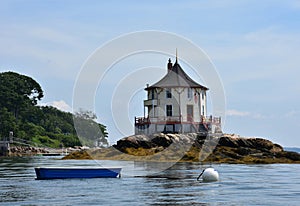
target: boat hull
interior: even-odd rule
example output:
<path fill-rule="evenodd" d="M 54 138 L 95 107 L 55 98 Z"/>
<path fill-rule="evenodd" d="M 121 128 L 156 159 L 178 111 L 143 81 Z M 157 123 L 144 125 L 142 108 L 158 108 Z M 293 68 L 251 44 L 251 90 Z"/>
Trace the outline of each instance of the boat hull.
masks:
<path fill-rule="evenodd" d="M 120 177 L 120 174 L 121 168 L 46 168 L 37 167 L 35 170 L 37 178 L 36 177 L 37 180 L 54 179 L 60 179 L 79 178 L 115 178 Z"/>

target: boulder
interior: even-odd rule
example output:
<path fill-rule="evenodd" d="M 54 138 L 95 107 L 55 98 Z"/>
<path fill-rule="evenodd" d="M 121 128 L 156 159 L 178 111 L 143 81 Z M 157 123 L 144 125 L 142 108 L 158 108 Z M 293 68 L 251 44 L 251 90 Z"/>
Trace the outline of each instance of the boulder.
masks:
<path fill-rule="evenodd" d="M 164 151 L 164 155 L 157 155 L 157 161 L 166 161 L 170 159 L 168 155 L 182 155 L 181 161 L 199 161 L 225 163 L 257 163 L 300 163 L 300 154 L 298 153 L 284 151 L 281 146 L 266 139 L 253 137 L 249 138 L 241 137 L 235 134 L 225 134 L 220 137 L 218 136 L 208 136 L 201 134 L 192 133 L 186 134 L 164 134 L 160 133 L 149 136 L 143 135 L 133 135 L 119 140 L 113 147 L 119 149 L 118 153 L 110 148 L 106 150 L 96 151 L 93 153 L 99 158 L 120 159 L 125 160 L 130 157 L 121 154 L 133 154 L 140 161 L 147 161 L 147 157 L 160 152 Z M 150 158 L 152 162 L 154 160 Z"/>
<path fill-rule="evenodd" d="M 122 139 L 118 141 L 116 145 L 113 146 L 121 151 L 125 151 L 126 148 L 137 148 L 135 149 L 142 147 L 142 148 L 146 148 L 148 149 L 154 147 L 155 145 L 151 142 L 149 137 L 145 135 L 133 135 Z"/>
<path fill-rule="evenodd" d="M 154 145 L 159 146 L 161 146 L 165 148 L 170 146 L 173 142 L 175 140 L 171 137 L 173 136 L 169 137 L 168 135 L 162 135 L 154 137 L 151 141 Z"/>

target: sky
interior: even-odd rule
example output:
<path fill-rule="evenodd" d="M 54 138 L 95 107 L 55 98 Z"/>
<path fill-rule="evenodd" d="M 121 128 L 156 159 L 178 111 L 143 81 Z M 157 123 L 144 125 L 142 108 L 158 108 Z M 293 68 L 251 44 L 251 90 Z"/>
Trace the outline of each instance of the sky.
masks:
<path fill-rule="evenodd" d="M 71 111 L 74 100 L 74 89 L 84 67 L 95 53 L 108 44 L 129 33 L 145 31 L 159 31 L 174 34 L 189 40 L 202 49 L 212 62 L 222 82 L 226 103 L 226 119 L 223 130 L 227 133 L 253 137 L 262 137 L 284 146 L 293 146 L 300 147 L 300 139 L 298 129 L 300 125 L 300 57 L 300 0 L 267 0 L 263 1 L 253 0 L 238 1 L 234 0 L 215 1 L 205 0 L 182 1 L 176 0 L 156 1 L 116 1 L 36 0 L 0 0 L 0 72 L 15 71 L 33 77 L 43 88 L 45 96 L 40 103 L 54 106 L 66 111 Z M 98 121 L 106 125 L 109 133 L 109 140 L 112 144 L 122 137 L 133 133 L 133 116 L 143 116 L 143 100 L 145 96 L 144 88 L 147 83 L 153 84 L 164 75 L 168 57 L 174 58 L 175 50 L 178 46 L 178 56 L 184 49 L 175 43 L 171 46 L 158 37 L 159 44 L 168 47 L 173 53 L 145 53 L 126 57 L 113 64 L 109 70 L 99 68 L 102 72 L 107 71 L 105 78 L 99 80 L 93 101 L 95 105 L 94 111 L 98 117 Z M 108 52 L 112 54 L 129 46 L 134 42 L 124 42 Z M 193 79 L 205 84 L 206 80 L 199 77 L 187 68 L 187 72 Z M 124 94 L 123 89 L 127 88 L 129 98 L 123 99 L 124 95 L 116 99 L 115 95 Z M 122 103 L 126 105 L 124 112 L 117 110 Z M 111 105 L 102 105 L 108 101 Z"/>

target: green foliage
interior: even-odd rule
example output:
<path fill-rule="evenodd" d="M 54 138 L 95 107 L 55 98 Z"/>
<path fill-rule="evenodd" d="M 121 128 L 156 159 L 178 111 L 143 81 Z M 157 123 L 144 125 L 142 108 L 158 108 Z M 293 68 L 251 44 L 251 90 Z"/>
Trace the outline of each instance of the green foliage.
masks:
<path fill-rule="evenodd" d="M 12 72 L 5 72 L 0 74 L 0 137 L 7 137 L 10 131 L 13 131 L 15 137 L 25 140 L 29 143 L 41 146 L 53 147 L 57 148 L 62 146 L 69 147 L 85 145 L 94 146 L 96 142 L 101 142 L 101 145 L 107 145 L 107 136 L 106 127 L 103 125 L 95 122 L 96 115 L 89 111 L 80 111 L 74 115 L 71 113 L 61 111 L 53 107 L 47 106 L 37 106 L 37 101 L 43 97 L 43 91 L 40 86 L 36 81 L 29 77 Z M 80 128 L 87 128 L 80 131 L 77 136 L 73 119 L 76 121 L 80 122 Z M 96 134 L 92 129 L 98 128 Z"/>
<path fill-rule="evenodd" d="M 17 119 L 21 110 L 25 111 L 30 108 L 30 106 L 36 105 L 38 100 L 40 100 L 43 96 L 43 91 L 40 86 L 36 81 L 29 77 L 13 72 L 5 72 L 0 74 L 0 100 L 1 98 L 0 104 L 0 108 L 5 108 L 15 116 Z"/>
<path fill-rule="evenodd" d="M 4 135 L 2 134 L 6 134 L 6 138 L 7 137 L 10 131 L 15 131 L 17 128 L 16 120 L 13 114 L 6 109 L 8 108 L 3 107 L 1 108 L 0 109 L 0 134 L 3 138 Z"/>
<path fill-rule="evenodd" d="M 95 114 L 90 111 L 85 111 L 81 109 L 79 112 L 75 113 L 74 119 L 74 123 L 77 131 L 78 136 L 80 140 L 84 145 L 91 146 L 95 145 L 99 146 L 108 145 L 106 128 L 104 125 L 99 124 L 94 121 L 97 117 L 96 114 Z"/>
<path fill-rule="evenodd" d="M 35 145 L 40 146 L 44 146 L 48 147 L 59 148 L 61 143 L 59 140 L 51 139 L 51 138 L 47 136 L 43 136 L 37 135 L 32 138 L 32 142 L 36 143 L 35 144 Z"/>

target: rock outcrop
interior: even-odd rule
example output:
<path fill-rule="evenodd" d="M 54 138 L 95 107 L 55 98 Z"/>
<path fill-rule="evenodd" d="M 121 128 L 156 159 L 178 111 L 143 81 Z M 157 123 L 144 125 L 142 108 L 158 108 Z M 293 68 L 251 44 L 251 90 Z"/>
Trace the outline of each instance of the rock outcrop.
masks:
<path fill-rule="evenodd" d="M 300 163 L 300 153 L 284 151 L 283 147 L 268 140 L 260 138 L 247 138 L 232 134 L 233 135 L 226 134 L 219 136 L 202 136 L 195 133 L 191 133 L 189 134 L 156 134 L 151 136 L 141 135 L 133 135 L 122 139 L 117 142 L 117 144 L 109 148 L 103 149 L 77 152 L 65 157 L 65 159 L 85 159 L 89 158 L 94 159 L 104 159 L 127 160 L 150 161 L 196 161 L 222 163 Z"/>

